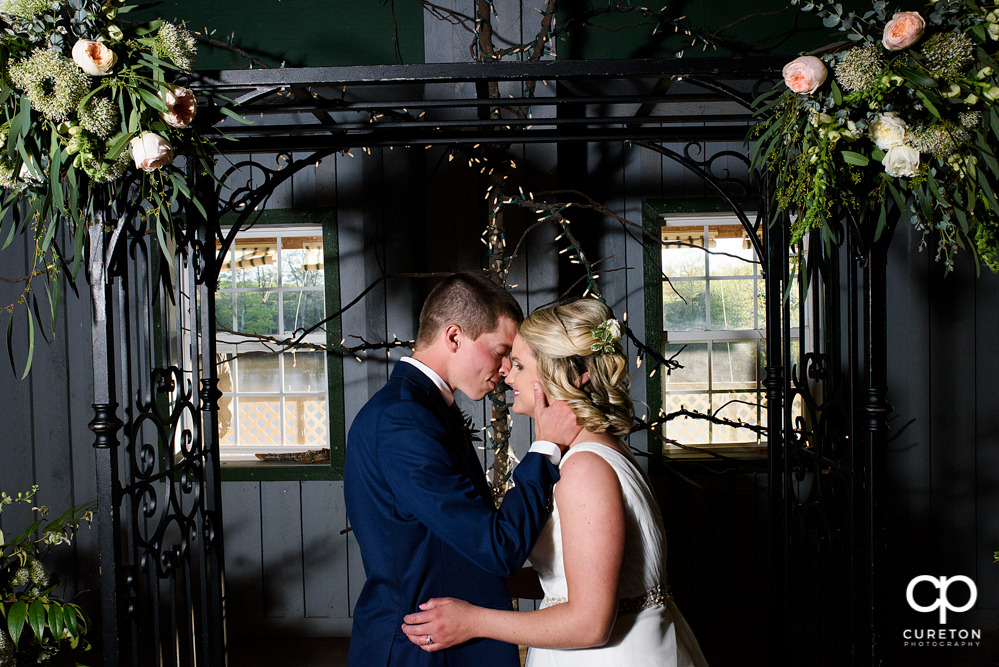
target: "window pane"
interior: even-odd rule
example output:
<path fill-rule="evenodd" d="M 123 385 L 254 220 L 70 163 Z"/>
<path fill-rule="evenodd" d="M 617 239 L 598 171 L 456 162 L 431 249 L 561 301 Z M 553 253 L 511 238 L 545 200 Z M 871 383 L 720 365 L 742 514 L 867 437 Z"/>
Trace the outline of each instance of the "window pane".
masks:
<path fill-rule="evenodd" d="M 284 354 L 284 384 L 286 392 L 324 392 L 326 388 L 325 352 L 296 352 Z"/>
<path fill-rule="evenodd" d="M 227 329 L 233 329 L 233 323 L 232 292 L 215 293 L 215 295 L 216 320 L 219 324 Z"/>
<path fill-rule="evenodd" d="M 225 260 L 224 260 L 222 269 L 219 274 L 218 285 L 219 290 L 220 289 L 232 288 L 232 273 L 231 268 L 232 252 L 232 248 L 230 248 Z M 221 249 L 221 244 L 217 243 L 216 246 L 216 252 Z"/>
<path fill-rule="evenodd" d="M 284 331 L 293 332 L 300 328 L 310 327 L 325 318 L 325 293 L 320 290 L 292 290 L 283 292 Z"/>
<path fill-rule="evenodd" d="M 269 291 L 267 292 L 248 292 L 236 294 L 236 330 L 245 333 L 251 333 L 265 335 L 270 335 L 278 333 L 278 298 L 276 292 Z"/>
<path fill-rule="evenodd" d="M 324 284 L 322 239 L 319 235 L 309 237 L 284 237 L 281 244 L 282 284 L 286 286 L 320 286 Z"/>
<path fill-rule="evenodd" d="M 235 359 L 236 373 L 236 392 L 240 393 L 247 392 L 280 392 L 280 381 L 279 360 L 278 356 L 264 353 L 250 353 Z"/>
<path fill-rule="evenodd" d="M 709 440 L 709 421 L 679 417 L 671 420 L 666 423 L 665 433 L 666 437 L 684 444 L 707 444 Z M 683 409 L 705 413 L 709 408 L 709 394 L 702 394 L 673 394 L 668 396 L 666 402 L 666 410 L 667 414 Z"/>
<path fill-rule="evenodd" d="M 667 331 L 675 331 L 702 330 L 706 328 L 705 281 L 677 281 L 672 283 L 672 287 L 667 283 L 663 283 L 663 328 Z"/>
<path fill-rule="evenodd" d="M 713 342 L 712 349 L 711 372 L 713 389 L 757 389 L 757 341 L 741 341 L 739 342 Z"/>
<path fill-rule="evenodd" d="M 277 268 L 276 264 L 277 248 L 277 239 L 273 237 L 241 240 L 237 240 L 233 245 L 233 254 L 236 271 L 236 286 L 244 288 L 257 288 L 277 286 Z"/>
<path fill-rule="evenodd" d="M 280 397 L 242 397 L 238 400 L 239 412 L 239 445 L 277 445 L 281 444 L 280 425 Z"/>
<path fill-rule="evenodd" d="M 718 330 L 743 330 L 755 328 L 755 319 L 753 289 L 754 280 L 718 280 L 710 282 L 711 290 L 711 329 Z"/>
<path fill-rule="evenodd" d="M 705 253 L 703 249 L 703 225 L 692 227 L 662 227 L 662 264 L 664 273 L 669 277 L 699 277 L 705 275 Z"/>
<path fill-rule="evenodd" d="M 287 398 L 285 402 L 285 429 L 286 445 L 305 445 L 317 447 L 327 446 L 327 417 L 326 402 L 324 398 L 303 397 L 301 398 Z"/>
<path fill-rule="evenodd" d="M 741 225 L 711 226 L 712 230 L 718 229 L 718 236 L 715 240 L 714 246 L 710 248 L 711 252 L 708 258 L 711 276 L 751 276 L 754 272 L 754 252 L 751 245 L 747 248 L 747 242 L 743 240 L 745 235 Z"/>
<path fill-rule="evenodd" d="M 695 343 L 684 346 L 679 344 L 668 344 L 664 346 L 664 355 L 667 359 L 671 357 L 683 348 L 676 359 L 684 368 L 671 371 L 664 381 L 666 391 L 699 390 L 708 390 L 708 374 L 707 343 Z"/>
<path fill-rule="evenodd" d="M 761 395 L 757 392 L 739 393 L 721 393 L 712 395 L 712 408 L 714 416 L 734 421 L 740 421 L 744 423 L 754 425 L 758 423 L 758 404 Z M 756 433 L 750 429 L 719 425 L 712 425 L 712 442 L 755 442 L 759 440 Z"/>
<path fill-rule="evenodd" d="M 799 305 L 800 301 L 798 287 L 798 280 L 794 277 L 788 301 L 790 309 L 790 327 L 794 328 L 799 326 Z M 765 289 L 765 282 L 759 279 L 757 287 L 757 299 L 760 324 L 759 328 L 764 328 L 766 324 Z"/>

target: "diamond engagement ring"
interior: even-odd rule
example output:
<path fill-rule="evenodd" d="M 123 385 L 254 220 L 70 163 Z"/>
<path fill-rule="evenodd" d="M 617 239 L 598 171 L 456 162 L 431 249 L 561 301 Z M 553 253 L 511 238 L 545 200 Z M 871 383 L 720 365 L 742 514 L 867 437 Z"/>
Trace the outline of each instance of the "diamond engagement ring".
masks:
<path fill-rule="evenodd" d="M 430 635 L 427 635 L 426 638 L 426 645 L 433 645 L 434 643 Z"/>

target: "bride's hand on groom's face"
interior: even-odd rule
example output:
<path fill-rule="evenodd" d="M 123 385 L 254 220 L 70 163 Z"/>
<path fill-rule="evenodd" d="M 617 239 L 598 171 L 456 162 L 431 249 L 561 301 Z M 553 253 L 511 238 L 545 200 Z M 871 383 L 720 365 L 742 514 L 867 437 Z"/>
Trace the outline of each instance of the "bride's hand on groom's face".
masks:
<path fill-rule="evenodd" d="M 535 410 L 534 418 L 535 440 L 545 440 L 554 443 L 560 447 L 564 453 L 583 428 L 576 423 L 576 416 L 564 401 L 553 401 L 550 405 L 539 383 L 534 382 Z"/>
<path fill-rule="evenodd" d="M 402 630 L 414 644 L 429 652 L 445 649 L 467 641 L 474 637 L 467 622 L 470 617 L 469 611 L 475 607 L 466 601 L 450 598 L 434 598 L 419 606 L 422 611 L 405 616 Z M 428 637 L 432 638 L 432 643 L 428 643 Z"/>

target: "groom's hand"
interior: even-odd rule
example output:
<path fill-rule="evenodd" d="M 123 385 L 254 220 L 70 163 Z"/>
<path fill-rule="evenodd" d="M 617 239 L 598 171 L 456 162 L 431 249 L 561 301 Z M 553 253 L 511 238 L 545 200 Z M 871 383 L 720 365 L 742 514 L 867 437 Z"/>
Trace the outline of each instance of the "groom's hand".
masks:
<path fill-rule="evenodd" d="M 534 420 L 535 440 L 544 440 L 555 443 L 564 453 L 583 428 L 576 423 L 576 416 L 564 401 L 555 401 L 549 404 L 540 383 L 534 382 L 535 412 Z"/>

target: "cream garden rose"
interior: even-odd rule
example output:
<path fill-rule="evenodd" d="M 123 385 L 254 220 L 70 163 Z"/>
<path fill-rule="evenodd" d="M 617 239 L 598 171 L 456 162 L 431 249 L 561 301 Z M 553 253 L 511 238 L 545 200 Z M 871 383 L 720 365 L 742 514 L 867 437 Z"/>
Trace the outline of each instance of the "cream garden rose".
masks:
<path fill-rule="evenodd" d="M 869 128 L 871 138 L 880 150 L 886 151 L 900 144 L 904 141 L 907 125 L 896 112 L 888 112 L 878 115 Z"/>
<path fill-rule="evenodd" d="M 106 76 L 117 61 L 117 55 L 110 49 L 101 43 L 85 39 L 79 39 L 72 49 L 72 56 L 75 63 L 85 72 L 93 76 Z"/>
<path fill-rule="evenodd" d="M 828 75 L 828 70 L 822 60 L 814 56 L 800 56 L 784 66 L 782 73 L 785 83 L 793 92 L 798 93 L 813 94 L 826 79 Z"/>
<path fill-rule="evenodd" d="M 899 144 L 889 149 L 886 154 L 882 162 L 886 172 L 889 176 L 896 177 L 915 177 L 920 161 L 919 152 L 913 148 L 903 144 Z"/>
<path fill-rule="evenodd" d="M 186 128 L 192 123 L 197 111 L 197 103 L 195 95 L 190 89 L 177 86 L 167 88 L 159 93 L 159 97 L 163 100 L 169 110 L 161 113 L 162 118 L 170 125 L 177 128 Z"/>
<path fill-rule="evenodd" d="M 882 43 L 885 48 L 891 51 L 898 51 L 908 48 L 917 42 L 922 36 L 925 30 L 926 22 L 918 12 L 913 11 L 897 12 L 886 25 L 884 30 Z"/>
<path fill-rule="evenodd" d="M 144 132 L 139 136 L 135 137 L 130 141 L 135 166 L 146 171 L 153 171 L 167 165 L 171 164 L 174 158 L 174 153 L 171 144 L 161 136 L 152 132 Z"/>

